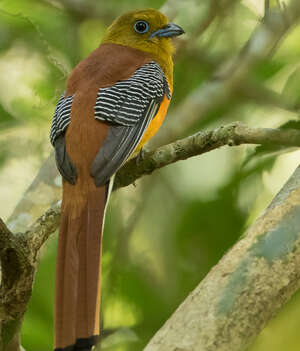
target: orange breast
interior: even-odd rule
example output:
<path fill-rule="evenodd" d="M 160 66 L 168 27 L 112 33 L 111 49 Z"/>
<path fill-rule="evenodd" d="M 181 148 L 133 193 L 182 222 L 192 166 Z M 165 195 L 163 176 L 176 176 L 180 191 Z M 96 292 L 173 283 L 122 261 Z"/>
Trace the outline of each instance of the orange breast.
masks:
<path fill-rule="evenodd" d="M 165 95 L 164 98 L 157 113 L 150 123 L 143 137 L 135 150 L 134 154 L 135 154 L 144 146 L 146 142 L 154 136 L 161 126 L 166 115 L 167 111 L 170 101 Z"/>

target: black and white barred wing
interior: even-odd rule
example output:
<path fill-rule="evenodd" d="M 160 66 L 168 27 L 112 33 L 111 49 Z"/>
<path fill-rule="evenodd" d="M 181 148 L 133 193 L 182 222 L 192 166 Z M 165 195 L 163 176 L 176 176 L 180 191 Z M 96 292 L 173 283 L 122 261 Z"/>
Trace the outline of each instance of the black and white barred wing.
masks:
<path fill-rule="evenodd" d="M 99 89 L 95 109 L 95 118 L 104 121 L 127 126 L 133 126 L 142 118 L 143 118 L 148 105 L 152 100 L 161 101 L 166 94 L 169 99 L 171 99 L 170 92 L 166 79 L 162 70 L 158 64 L 154 62 L 151 62 L 136 70 L 132 77 L 127 80 L 118 82 L 111 87 Z"/>
<path fill-rule="evenodd" d="M 129 79 L 115 83 L 113 86 L 99 89 L 96 103 L 94 109 L 94 118 L 110 124 L 108 134 L 91 167 L 91 174 L 94 178 L 95 184 L 99 186 L 106 184 L 111 176 L 117 171 L 133 152 L 142 138 L 149 124 L 156 114 L 164 97 L 171 98 L 170 90 L 167 81 L 163 72 L 159 65 L 153 61 L 139 68 Z M 73 184 L 76 182 L 77 174 L 76 169 L 67 154 L 66 150 L 64 134 L 70 122 L 71 116 L 71 107 L 74 96 L 64 96 L 64 93 L 59 100 L 53 117 L 50 135 L 51 144 L 55 147 L 57 166 L 62 176 L 69 182 Z"/>
<path fill-rule="evenodd" d="M 67 97 L 66 98 L 64 94 L 62 94 L 57 104 L 55 112 L 52 121 L 51 129 L 50 134 L 50 140 L 53 146 L 55 141 L 57 137 L 65 131 L 69 123 L 70 123 L 71 107 L 73 99 L 73 96 L 69 96 Z"/>
<path fill-rule="evenodd" d="M 50 134 L 50 140 L 55 149 L 56 162 L 58 170 L 65 179 L 72 184 L 75 184 L 77 177 L 77 172 L 75 167 L 70 159 L 67 154 L 66 149 L 64 134 L 65 131 L 70 122 L 71 116 L 71 107 L 73 99 L 73 96 L 67 96 L 67 97 L 63 94 L 60 98 L 57 104 L 56 109 L 52 121 L 51 129 Z"/>
<path fill-rule="evenodd" d="M 105 141 L 98 153 L 91 167 L 91 173 L 97 186 L 104 185 L 109 179 L 121 166 L 125 162 L 135 149 L 142 138 L 149 124 L 156 114 L 165 95 L 170 99 L 171 97 L 169 87 L 163 71 L 158 64 L 153 61 L 139 68 L 128 80 L 118 82 L 111 87 L 99 89 L 98 95 L 95 107 L 95 118 L 112 124 L 109 130 Z"/>

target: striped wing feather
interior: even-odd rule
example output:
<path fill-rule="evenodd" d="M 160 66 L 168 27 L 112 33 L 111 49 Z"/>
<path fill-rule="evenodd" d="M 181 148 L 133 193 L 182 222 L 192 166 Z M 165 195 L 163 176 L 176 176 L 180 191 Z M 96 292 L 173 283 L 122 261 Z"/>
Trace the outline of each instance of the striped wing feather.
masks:
<path fill-rule="evenodd" d="M 120 81 L 109 87 L 99 89 L 96 103 L 94 107 L 94 118 L 110 124 L 108 134 L 101 148 L 95 158 L 91 166 L 90 172 L 97 186 L 101 186 L 107 183 L 112 175 L 116 172 L 132 153 L 142 138 L 149 124 L 156 114 L 165 95 L 170 99 L 171 97 L 170 90 L 164 74 L 162 70 L 158 64 L 153 61 L 137 69 L 133 75 L 127 80 Z M 63 94 L 59 101 L 53 118 L 50 135 L 51 143 L 55 146 L 56 152 L 56 159 L 59 171 L 66 180 L 73 184 L 76 180 L 76 170 L 66 152 L 64 133 L 70 121 L 72 100 L 74 96 L 65 97 Z"/>
<path fill-rule="evenodd" d="M 145 117 L 145 112 L 151 100 L 162 99 L 165 94 L 171 99 L 170 92 L 166 79 L 162 70 L 158 64 L 153 61 L 137 69 L 135 73 L 129 79 L 115 83 L 112 87 L 104 88 L 99 89 L 95 109 L 95 118 L 103 121 L 115 123 L 126 126 L 134 126 L 140 119 Z"/>
<path fill-rule="evenodd" d="M 111 176 L 116 172 L 132 153 L 135 149 L 152 119 L 155 115 L 160 105 L 160 101 L 151 100 L 145 112 L 145 117 L 140 119 L 134 126 L 112 125 L 109 129 L 108 134 L 91 167 L 91 175 L 94 179 L 96 186 L 101 186 L 106 184 Z"/>
<path fill-rule="evenodd" d="M 65 131 L 67 127 L 70 122 L 71 111 L 71 107 L 73 99 L 73 95 L 71 96 L 65 97 L 65 94 L 63 93 L 60 98 L 57 104 L 56 108 L 52 121 L 51 129 L 50 134 L 50 140 L 53 146 L 54 146 L 55 139 Z"/>

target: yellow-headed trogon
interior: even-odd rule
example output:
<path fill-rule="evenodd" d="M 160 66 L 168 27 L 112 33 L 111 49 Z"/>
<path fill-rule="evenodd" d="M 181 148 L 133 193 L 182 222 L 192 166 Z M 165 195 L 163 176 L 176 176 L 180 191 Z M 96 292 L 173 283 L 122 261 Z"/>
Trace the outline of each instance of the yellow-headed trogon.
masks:
<path fill-rule="evenodd" d="M 171 38 L 182 34 L 183 30 L 177 25 L 169 22 L 163 14 L 153 9 L 128 12 L 117 18 L 109 28 L 100 46 L 85 59 L 79 63 L 68 78 L 66 90 L 59 100 L 53 119 L 50 138 L 55 149 L 57 166 L 63 178 L 63 197 L 58 249 L 55 306 L 55 351 L 91 350 L 99 333 L 101 254 L 102 233 L 105 210 L 114 174 L 128 158 L 141 149 L 144 144 L 158 131 L 166 114 L 173 90 L 173 67 L 172 56 L 174 49 Z"/>

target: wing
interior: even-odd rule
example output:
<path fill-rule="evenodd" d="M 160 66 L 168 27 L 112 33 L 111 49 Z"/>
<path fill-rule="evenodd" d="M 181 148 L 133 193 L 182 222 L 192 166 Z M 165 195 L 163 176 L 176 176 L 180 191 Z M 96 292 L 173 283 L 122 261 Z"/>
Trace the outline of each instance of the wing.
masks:
<path fill-rule="evenodd" d="M 170 99 L 171 95 L 167 81 L 163 72 L 159 65 L 154 62 L 150 62 L 136 70 L 134 74 L 129 79 L 118 82 L 111 87 L 99 89 L 98 95 L 95 107 L 95 118 L 112 124 L 109 129 L 108 134 L 101 148 L 95 158 L 91 166 L 91 175 L 94 179 L 96 185 L 101 186 L 107 183 L 110 177 L 116 172 L 132 153 L 142 138 L 149 124 L 156 114 L 165 95 Z"/>
<path fill-rule="evenodd" d="M 159 65 L 153 61 L 137 69 L 133 75 L 129 79 L 115 83 L 113 86 L 99 89 L 95 109 L 95 118 L 104 121 L 126 126 L 134 126 L 141 119 L 145 117 L 145 112 L 151 100 L 163 99 L 166 94 L 169 100 L 171 96 L 167 81 L 163 72 Z"/>
<path fill-rule="evenodd" d="M 75 184 L 77 179 L 77 171 L 74 165 L 68 155 L 66 149 L 65 138 L 64 134 L 60 134 L 54 141 L 55 153 L 56 164 L 58 169 L 60 173 L 63 177 L 65 179 L 71 184 Z"/>
<path fill-rule="evenodd" d="M 70 123 L 71 107 L 74 95 L 66 97 L 63 93 L 58 102 L 52 121 L 51 129 L 50 134 L 50 140 L 55 149 L 55 154 L 56 164 L 60 174 L 70 183 L 75 185 L 77 177 L 77 172 L 75 167 L 69 157 L 66 151 L 65 138 L 64 134 L 69 123 Z"/>
<path fill-rule="evenodd" d="M 52 121 L 51 129 L 50 134 L 50 140 L 53 146 L 55 146 L 55 139 L 60 135 L 64 133 L 67 127 L 70 122 L 71 107 L 74 96 L 73 95 L 71 96 L 65 97 L 65 94 L 63 93 L 60 98 L 57 104 L 56 108 Z"/>
<path fill-rule="evenodd" d="M 107 137 L 97 154 L 91 166 L 90 172 L 97 186 L 105 185 L 109 179 L 121 166 L 125 162 L 135 149 L 142 138 L 149 124 L 156 114 L 165 95 L 170 99 L 171 95 L 167 81 L 163 72 L 158 64 L 153 61 L 137 69 L 133 75 L 127 80 L 120 81 L 109 87 L 99 89 L 96 103 L 94 109 L 94 118 L 110 124 Z M 51 142 L 55 149 L 57 167 L 62 176 L 71 184 L 75 184 L 77 177 L 76 169 L 66 151 L 65 138 L 65 132 L 70 122 L 71 116 L 71 107 L 74 95 L 65 97 L 64 93 L 59 100 L 54 114 L 51 127 L 50 138 Z"/>
<path fill-rule="evenodd" d="M 141 139 L 151 120 L 155 115 L 159 107 L 160 102 L 152 100 L 144 113 L 144 118 L 141 118 L 134 126 L 114 125 L 110 126 L 107 137 L 94 160 L 91 167 L 91 174 L 94 179 L 96 186 L 101 186 L 106 184 L 110 178 L 121 166 L 125 162 L 135 149 Z"/>

